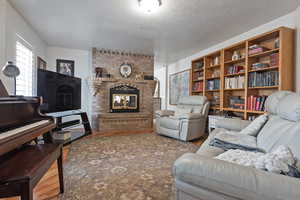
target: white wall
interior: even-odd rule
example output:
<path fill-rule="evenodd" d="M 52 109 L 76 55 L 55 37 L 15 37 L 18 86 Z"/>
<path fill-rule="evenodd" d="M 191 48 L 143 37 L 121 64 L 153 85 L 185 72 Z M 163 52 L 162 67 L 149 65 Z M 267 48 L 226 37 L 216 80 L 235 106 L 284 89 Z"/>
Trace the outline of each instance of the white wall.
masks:
<path fill-rule="evenodd" d="M 168 65 L 168 76 L 177 72 L 192 68 L 191 67 L 191 61 L 199 57 L 206 55 L 210 53 L 221 49 L 236 43 L 247 39 L 256 35 L 258 35 L 268 31 L 272 30 L 281 26 L 287 26 L 285 27 L 295 28 L 299 27 L 300 29 L 300 22 L 296 19 L 300 17 L 300 9 L 297 10 L 289 14 L 274 20 L 270 22 L 250 30 L 242 34 L 236 36 L 230 39 L 218 44 L 211 47 L 198 52 L 198 53 L 182 59 L 174 63 Z M 297 77 L 298 81 L 297 86 L 297 91 L 300 91 L 300 76 Z M 160 79 L 161 85 L 167 84 L 168 80 L 164 79 Z M 176 108 L 173 106 L 168 104 L 167 108 L 172 110 Z M 299 75 L 300 71 L 297 67 L 297 75 L 298 73 Z M 300 43 L 298 41 L 298 47 L 300 47 Z M 167 95 L 167 99 L 169 97 L 168 93 Z M 299 54 L 298 52 L 298 56 L 300 56 Z M 300 36 L 299 32 L 298 35 Z M 297 25 L 296 23 L 297 20 Z"/>
<path fill-rule="evenodd" d="M 88 113 L 89 117 L 90 116 L 91 110 L 91 99 L 93 94 L 92 93 L 89 88 L 88 84 L 87 79 L 91 74 L 92 70 L 91 51 L 83 50 L 69 49 L 57 47 L 48 47 L 47 50 L 47 57 L 48 65 L 47 69 L 52 71 L 56 71 L 56 60 L 58 59 L 73 60 L 75 61 L 75 66 L 74 75 L 82 79 L 82 107 L 81 111 L 82 110 Z"/>
<path fill-rule="evenodd" d="M 0 9 L 1 9 L 0 16 L 0 26 L 3 25 L 3 19 L 4 21 L 4 29 L 0 33 L 0 42 L 4 31 L 4 38 L 5 42 L 0 43 L 0 49 L 3 55 L 4 54 L 3 58 L 0 57 L 0 63 L 2 68 L 2 64 L 9 60 L 15 62 L 16 56 L 16 48 L 17 34 L 21 36 L 25 40 L 32 45 L 35 58 L 34 60 L 36 61 L 36 57 L 39 56 L 45 59 L 46 52 L 46 48 L 47 44 L 44 42 L 30 25 L 10 4 L 7 0 L 1 0 Z M 1 79 L 10 93 L 13 93 L 14 89 L 13 84 L 13 80 L 2 76 L 1 74 Z"/>
<path fill-rule="evenodd" d="M 154 76 L 160 80 L 165 80 L 167 71 L 167 67 L 165 65 L 163 66 L 156 65 L 154 66 L 158 69 L 154 70 Z M 160 84 L 160 91 L 161 103 L 161 107 L 162 109 L 166 109 L 167 107 L 166 100 L 167 94 L 166 96 L 167 90 L 167 85 L 163 82 L 161 83 Z"/>

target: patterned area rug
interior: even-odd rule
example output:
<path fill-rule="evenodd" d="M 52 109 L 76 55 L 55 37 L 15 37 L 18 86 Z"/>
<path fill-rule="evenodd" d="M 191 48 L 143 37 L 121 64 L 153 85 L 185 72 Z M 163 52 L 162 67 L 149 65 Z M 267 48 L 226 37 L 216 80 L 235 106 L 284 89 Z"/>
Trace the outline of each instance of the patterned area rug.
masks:
<path fill-rule="evenodd" d="M 106 137 L 96 137 L 88 139 L 84 139 L 72 144 L 71 147 L 68 160 L 64 167 L 65 183 L 65 193 L 60 200 L 156 200 L 166 200 L 175 198 L 175 193 L 173 187 L 173 179 L 171 175 L 173 163 L 178 157 L 187 152 L 194 152 L 199 148 L 191 143 L 186 143 L 153 134 L 136 134 L 132 135 L 126 135 Z"/>

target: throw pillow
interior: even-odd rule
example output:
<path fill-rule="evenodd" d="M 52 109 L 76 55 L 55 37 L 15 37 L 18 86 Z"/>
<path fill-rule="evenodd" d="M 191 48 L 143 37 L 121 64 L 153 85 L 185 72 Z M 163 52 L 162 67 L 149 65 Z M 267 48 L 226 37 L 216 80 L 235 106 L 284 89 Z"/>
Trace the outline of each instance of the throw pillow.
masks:
<path fill-rule="evenodd" d="M 229 150 L 219 155 L 214 158 L 221 160 L 237 164 L 267 171 L 279 174 L 287 175 L 295 177 L 300 177 L 299 170 L 294 166 L 295 162 L 295 159 L 291 151 L 288 147 L 283 146 L 279 146 L 276 150 L 269 153 L 254 152 L 239 150 Z"/>
<path fill-rule="evenodd" d="M 192 108 L 183 108 L 177 107 L 175 112 L 175 116 L 186 114 L 191 113 L 192 112 Z"/>
<path fill-rule="evenodd" d="M 246 134 L 249 135 L 254 136 L 256 137 L 263 126 L 264 126 L 268 119 L 268 115 L 267 114 L 263 114 L 265 115 L 262 115 L 258 117 L 245 128 L 239 132 L 242 134 Z"/>

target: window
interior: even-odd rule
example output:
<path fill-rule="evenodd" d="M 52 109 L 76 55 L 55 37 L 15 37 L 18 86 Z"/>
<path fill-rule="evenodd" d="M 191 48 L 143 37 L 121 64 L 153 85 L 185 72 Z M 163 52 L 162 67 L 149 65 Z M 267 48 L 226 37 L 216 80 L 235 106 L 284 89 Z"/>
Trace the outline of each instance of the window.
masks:
<path fill-rule="evenodd" d="M 20 75 L 17 77 L 16 82 L 16 95 L 32 96 L 33 94 L 33 63 L 33 53 L 31 45 L 22 39 L 20 37 L 16 43 L 16 64 L 20 70 Z"/>

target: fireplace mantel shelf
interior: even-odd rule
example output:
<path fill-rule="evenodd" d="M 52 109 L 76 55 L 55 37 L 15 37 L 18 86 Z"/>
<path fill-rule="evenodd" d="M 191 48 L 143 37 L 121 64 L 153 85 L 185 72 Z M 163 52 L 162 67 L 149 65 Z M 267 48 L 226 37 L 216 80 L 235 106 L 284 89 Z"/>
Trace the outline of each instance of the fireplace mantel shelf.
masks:
<path fill-rule="evenodd" d="M 89 83 L 90 81 L 90 84 L 94 90 L 94 96 L 95 96 L 99 93 L 100 93 L 101 86 L 105 85 L 107 83 L 118 83 L 126 85 L 128 84 L 129 85 L 134 84 L 132 85 L 139 84 L 149 84 L 152 86 L 154 86 L 156 82 L 155 80 L 141 80 L 121 78 L 90 78 Z"/>

